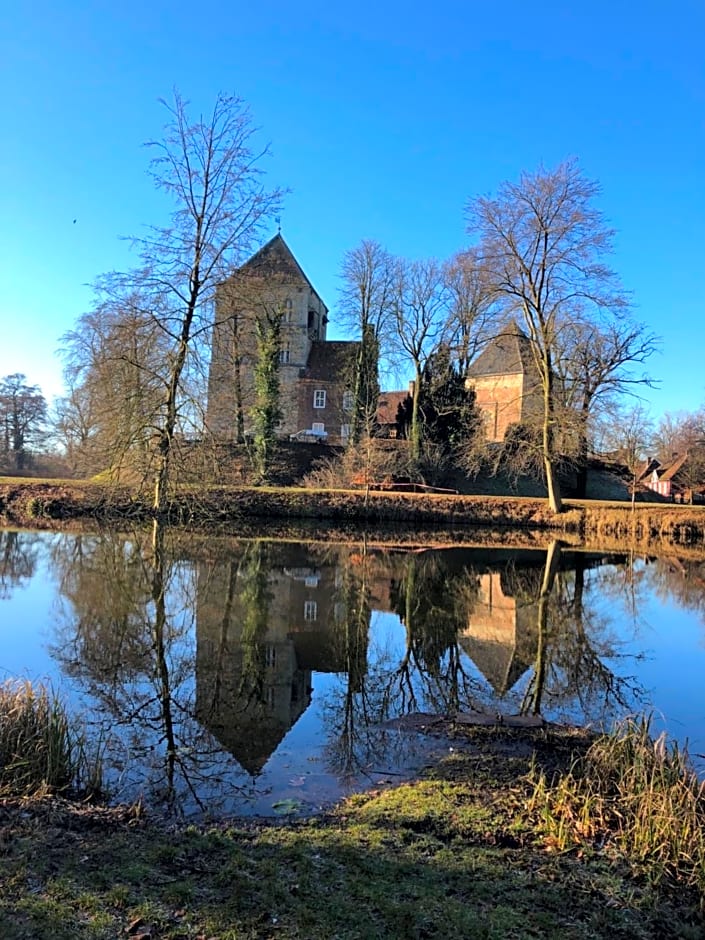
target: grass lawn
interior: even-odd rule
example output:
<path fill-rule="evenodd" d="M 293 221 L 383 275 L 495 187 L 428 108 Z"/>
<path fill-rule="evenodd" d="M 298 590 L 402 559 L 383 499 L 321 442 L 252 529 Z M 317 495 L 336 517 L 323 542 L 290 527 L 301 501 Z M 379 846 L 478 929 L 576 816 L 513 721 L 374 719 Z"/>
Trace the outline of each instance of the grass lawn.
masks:
<path fill-rule="evenodd" d="M 24 802 L 8 798 L 0 801 L 0 935 L 5 940 L 139 937 L 178 940 L 254 938 L 610 938 L 702 937 L 705 929 L 697 895 L 689 889 L 651 879 L 647 868 L 634 866 L 601 838 L 570 851 L 551 851 L 538 819 L 526 810 L 533 787 L 526 776 L 532 763 L 552 774 L 566 764 L 580 740 L 543 731 L 530 734 L 477 728 L 462 730 L 467 739 L 419 781 L 351 798 L 327 816 L 306 821 L 233 821 L 198 827 L 170 827 L 150 819 L 136 808 L 94 808 L 47 797 Z"/>

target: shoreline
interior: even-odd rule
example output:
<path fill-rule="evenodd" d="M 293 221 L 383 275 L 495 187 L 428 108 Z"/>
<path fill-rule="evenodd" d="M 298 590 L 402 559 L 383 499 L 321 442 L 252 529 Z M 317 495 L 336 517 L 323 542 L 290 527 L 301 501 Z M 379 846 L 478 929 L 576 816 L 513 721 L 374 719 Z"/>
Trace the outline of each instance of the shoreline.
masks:
<path fill-rule="evenodd" d="M 416 528 L 424 531 L 441 529 L 464 533 L 474 529 L 497 530 L 499 544 L 510 542 L 512 533 L 533 532 L 588 546 L 599 543 L 601 547 L 646 550 L 655 546 L 705 551 L 705 506 L 642 502 L 630 503 L 565 499 L 565 512 L 552 514 L 546 500 L 531 497 L 428 494 L 287 488 L 212 487 L 195 491 L 184 488 L 169 503 L 164 521 L 172 527 L 207 527 L 226 532 L 232 526 L 258 528 L 264 519 L 276 531 L 295 525 L 357 531 L 378 527 Z M 0 522 L 6 526 L 59 530 L 90 522 L 114 526 L 150 523 L 155 517 L 148 498 L 134 489 L 75 481 L 0 481 Z"/>

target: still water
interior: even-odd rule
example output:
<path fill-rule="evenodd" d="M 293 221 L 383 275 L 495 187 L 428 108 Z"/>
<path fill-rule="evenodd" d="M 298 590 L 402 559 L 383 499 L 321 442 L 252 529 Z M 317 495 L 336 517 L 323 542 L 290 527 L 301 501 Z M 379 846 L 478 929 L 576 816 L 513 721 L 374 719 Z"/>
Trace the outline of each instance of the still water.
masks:
<path fill-rule="evenodd" d="M 625 714 L 653 713 L 655 728 L 688 745 L 696 768 L 705 768 L 705 561 L 620 556 L 561 549 L 512 551 L 459 547 L 411 550 L 364 540 L 342 544 L 203 538 L 171 532 L 65 534 L 0 531 L 0 679 L 26 678 L 51 682 L 104 751 L 107 782 L 114 800 L 144 799 L 150 806 L 186 815 L 314 811 L 349 791 L 411 775 L 449 745 L 440 739 L 401 731 L 393 719 L 416 713 L 450 714 L 471 709 L 509 714 L 540 714 L 549 720 L 608 727 Z"/>

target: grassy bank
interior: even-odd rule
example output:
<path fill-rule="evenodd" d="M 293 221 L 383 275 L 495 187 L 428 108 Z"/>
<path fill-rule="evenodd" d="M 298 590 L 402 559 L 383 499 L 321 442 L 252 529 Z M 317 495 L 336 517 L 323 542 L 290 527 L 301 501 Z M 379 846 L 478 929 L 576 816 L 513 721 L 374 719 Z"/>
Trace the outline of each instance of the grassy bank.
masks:
<path fill-rule="evenodd" d="M 545 500 L 524 497 L 427 494 L 317 490 L 295 488 L 213 487 L 205 489 L 183 489 L 170 501 L 169 521 L 175 524 L 218 525 L 299 522 L 340 526 L 406 525 L 421 528 L 438 527 L 543 530 L 564 537 L 646 550 L 655 545 L 705 546 L 705 507 L 657 503 L 628 503 L 596 501 L 566 501 L 565 513 L 552 515 Z M 90 483 L 51 481 L 12 481 L 0 478 L 0 519 L 4 524 L 56 529 L 92 519 L 111 524 L 146 521 L 152 517 L 148 498 L 134 490 Z"/>
<path fill-rule="evenodd" d="M 591 741 L 584 735 L 554 730 L 527 732 L 458 727 L 447 758 L 416 782 L 349 799 L 325 818 L 285 823 L 234 821 L 210 827 L 169 828 L 148 819 L 137 809 L 96 809 L 58 799 L 0 800 L 0 935 L 7 940 L 134 937 L 176 940 L 255 938 L 491 938 L 700 937 L 704 928 L 699 892 L 675 870 L 655 872 L 648 858 L 630 858 L 608 824 L 583 834 L 569 846 L 557 847 L 546 831 L 546 793 L 556 794 L 561 776 L 569 773 L 577 754 L 584 756 Z M 544 789 L 537 792 L 536 779 L 543 773 Z"/>

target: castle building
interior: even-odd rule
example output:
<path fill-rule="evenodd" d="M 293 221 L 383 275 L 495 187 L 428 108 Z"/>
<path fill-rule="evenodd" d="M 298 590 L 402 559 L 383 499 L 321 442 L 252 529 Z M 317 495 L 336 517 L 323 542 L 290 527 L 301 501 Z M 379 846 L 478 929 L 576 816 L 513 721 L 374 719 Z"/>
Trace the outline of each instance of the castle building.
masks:
<path fill-rule="evenodd" d="M 277 433 L 282 440 L 294 436 L 324 439 L 333 444 L 344 443 L 350 432 L 351 393 L 358 342 L 327 341 L 328 309 L 299 264 L 281 234 L 277 234 L 218 288 L 209 377 L 206 422 L 211 434 L 221 440 L 234 440 L 250 431 L 255 400 L 254 369 L 257 359 L 258 328 L 277 322 L 280 328 L 279 377 L 281 419 Z"/>

